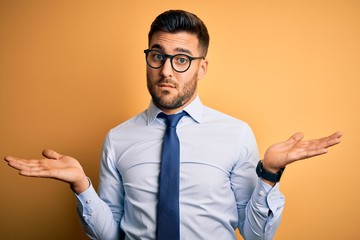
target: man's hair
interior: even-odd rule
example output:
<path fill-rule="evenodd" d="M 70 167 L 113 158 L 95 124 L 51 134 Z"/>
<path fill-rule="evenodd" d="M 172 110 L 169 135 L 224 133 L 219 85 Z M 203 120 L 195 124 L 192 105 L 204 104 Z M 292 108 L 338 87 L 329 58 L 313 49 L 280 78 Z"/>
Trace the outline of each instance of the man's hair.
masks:
<path fill-rule="evenodd" d="M 186 11 L 180 10 L 169 10 L 159 15 L 152 23 L 148 36 L 149 43 L 154 33 L 160 31 L 171 33 L 186 32 L 191 33 L 196 35 L 199 41 L 200 51 L 204 57 L 206 55 L 208 50 L 209 42 L 210 38 L 206 27 L 202 20 L 192 13 Z"/>

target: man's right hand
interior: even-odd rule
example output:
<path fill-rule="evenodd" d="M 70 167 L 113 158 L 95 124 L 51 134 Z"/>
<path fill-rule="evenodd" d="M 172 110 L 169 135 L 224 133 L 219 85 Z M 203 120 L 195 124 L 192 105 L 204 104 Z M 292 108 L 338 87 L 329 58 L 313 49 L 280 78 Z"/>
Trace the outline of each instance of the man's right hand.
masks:
<path fill-rule="evenodd" d="M 89 181 L 86 176 L 80 163 L 75 159 L 71 157 L 61 155 L 56 152 L 52 150 L 45 150 L 41 153 L 46 159 L 23 159 L 11 156 L 7 156 L 3 159 L 8 162 L 8 165 L 15 169 L 19 170 L 19 174 L 25 176 L 29 177 L 33 177 L 50 178 L 62 181 L 68 183 L 73 191 L 77 194 L 79 194 L 84 191 L 89 187 Z"/>

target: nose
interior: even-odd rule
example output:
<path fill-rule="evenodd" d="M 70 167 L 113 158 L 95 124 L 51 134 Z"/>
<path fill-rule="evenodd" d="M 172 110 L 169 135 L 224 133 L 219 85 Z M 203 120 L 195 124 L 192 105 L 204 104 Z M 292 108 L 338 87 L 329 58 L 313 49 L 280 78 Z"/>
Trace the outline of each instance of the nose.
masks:
<path fill-rule="evenodd" d="M 172 67 L 170 58 L 166 58 L 165 62 L 161 69 L 161 75 L 166 78 L 168 77 L 172 77 L 173 73 L 173 69 Z"/>

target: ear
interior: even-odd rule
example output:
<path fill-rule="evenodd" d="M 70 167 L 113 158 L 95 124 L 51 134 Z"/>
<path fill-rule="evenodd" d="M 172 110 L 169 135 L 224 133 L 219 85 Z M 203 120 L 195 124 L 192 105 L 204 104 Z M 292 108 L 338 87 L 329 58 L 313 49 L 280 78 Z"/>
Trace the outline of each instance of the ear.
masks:
<path fill-rule="evenodd" d="M 207 72 L 208 68 L 208 60 L 206 57 L 205 59 L 200 61 L 200 64 L 197 76 L 197 80 L 200 80 L 204 78 Z"/>

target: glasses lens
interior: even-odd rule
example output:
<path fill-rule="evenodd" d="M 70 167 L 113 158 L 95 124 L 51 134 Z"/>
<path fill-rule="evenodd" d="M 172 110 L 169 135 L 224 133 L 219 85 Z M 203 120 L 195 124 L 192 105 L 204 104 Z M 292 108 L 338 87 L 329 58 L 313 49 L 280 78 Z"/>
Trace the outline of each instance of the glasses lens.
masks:
<path fill-rule="evenodd" d="M 163 64 L 165 60 L 165 57 L 161 52 L 154 50 L 150 51 L 149 50 L 147 57 L 147 63 L 148 63 L 150 67 L 155 68 L 160 68 Z"/>
<path fill-rule="evenodd" d="M 180 54 L 176 55 L 175 55 L 172 60 L 172 65 L 175 70 L 179 72 L 181 72 L 185 71 L 189 68 L 191 60 L 190 60 L 188 56 Z"/>
<path fill-rule="evenodd" d="M 178 72 L 183 72 L 187 71 L 190 66 L 191 62 L 191 59 L 186 55 L 182 54 L 170 55 L 166 55 L 163 53 L 159 51 L 155 50 L 147 50 L 145 51 L 146 55 L 146 59 L 147 63 L 151 68 L 155 68 L 156 69 L 161 68 L 164 64 L 167 58 L 171 58 L 171 64 L 173 69 Z"/>

